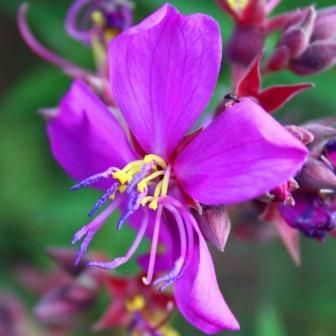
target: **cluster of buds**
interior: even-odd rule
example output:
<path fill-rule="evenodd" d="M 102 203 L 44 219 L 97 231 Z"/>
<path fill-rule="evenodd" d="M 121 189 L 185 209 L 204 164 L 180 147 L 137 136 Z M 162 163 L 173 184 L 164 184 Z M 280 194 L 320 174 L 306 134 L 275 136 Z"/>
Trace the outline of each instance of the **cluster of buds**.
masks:
<path fill-rule="evenodd" d="M 277 46 L 266 63 L 264 72 L 277 71 L 284 69 L 289 69 L 298 75 L 308 75 L 323 71 L 335 64 L 336 60 L 336 7 L 332 7 L 317 11 L 314 7 L 298 9 L 275 16 L 269 17 L 274 8 L 278 5 L 279 0 L 216 0 L 219 4 L 235 21 L 234 31 L 226 47 L 226 52 L 228 60 L 232 66 L 234 77 L 239 78 L 243 70 L 250 64 L 260 51 L 264 49 L 267 38 L 274 32 L 280 32 L 281 36 Z"/>
<path fill-rule="evenodd" d="M 336 8 L 332 7 L 317 11 L 314 7 L 310 7 L 295 21 L 291 21 L 283 31 L 279 42 L 268 61 L 267 70 L 272 71 L 277 71 L 288 68 L 298 75 L 309 75 L 326 70 L 336 63 Z"/>

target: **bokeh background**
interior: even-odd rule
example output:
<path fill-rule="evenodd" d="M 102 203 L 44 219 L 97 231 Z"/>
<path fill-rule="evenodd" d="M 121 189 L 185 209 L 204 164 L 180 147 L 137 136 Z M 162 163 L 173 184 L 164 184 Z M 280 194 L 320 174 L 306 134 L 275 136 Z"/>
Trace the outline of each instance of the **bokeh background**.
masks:
<path fill-rule="evenodd" d="M 50 154 L 45 131 L 44 122 L 37 112 L 40 108 L 56 106 L 71 82 L 56 68 L 40 60 L 25 46 L 18 33 L 15 16 L 20 0 L 0 0 L 0 173 L 0 287 L 2 292 L 11 290 L 21 297 L 25 304 L 31 307 L 37 299 L 24 290 L 14 273 L 18 264 L 27 263 L 46 270 L 50 264 L 44 252 L 46 246 L 70 246 L 72 234 L 87 221 L 86 213 L 98 195 L 94 191 L 68 192 L 72 182 L 58 166 Z M 224 254 L 213 251 L 220 284 L 227 301 L 241 323 L 240 336 L 282 336 L 286 335 L 327 336 L 336 335 L 336 241 L 329 237 L 323 244 L 302 237 L 301 243 L 303 264 L 299 268 L 294 266 L 279 240 L 267 242 L 243 241 L 232 236 Z M 87 67 L 93 67 L 90 51 L 66 35 L 63 24 L 64 16 L 71 0 L 30 0 L 29 21 L 33 30 L 43 43 L 68 59 Z M 336 114 L 336 73 L 333 69 L 326 73 L 299 80 L 310 80 L 316 83 L 316 88 L 301 95 L 288 104 L 276 117 L 290 121 L 298 121 Z M 220 10 L 212 0 L 171 0 L 183 13 L 203 12 L 214 16 L 222 26 L 224 41 L 229 35 L 232 28 L 232 20 Z M 112 257 L 125 250 L 132 238 L 133 232 L 124 230 L 116 236 L 113 225 L 106 225 L 103 234 L 98 234 L 91 248 L 102 250 Z M 164 2 L 160 0 L 137 0 L 136 5 L 136 22 Z M 276 83 L 295 83 L 298 79 L 287 72 L 266 79 L 264 84 Z M 178 315 L 174 322 L 181 334 L 189 336 L 200 334 L 185 323 Z M 295 1 L 283 0 L 276 12 L 283 11 L 310 4 L 307 0 Z M 224 65 L 219 85 L 219 95 L 228 86 L 229 72 Z M 104 304 L 85 319 L 87 323 L 93 322 L 104 308 Z M 316 0 L 317 8 L 335 4 L 334 0 Z M 134 270 L 136 264 L 132 263 L 118 271 L 127 275 Z M 89 335 L 93 334 L 83 328 L 78 335 Z M 269 42 L 270 47 L 277 40 L 275 35 Z"/>

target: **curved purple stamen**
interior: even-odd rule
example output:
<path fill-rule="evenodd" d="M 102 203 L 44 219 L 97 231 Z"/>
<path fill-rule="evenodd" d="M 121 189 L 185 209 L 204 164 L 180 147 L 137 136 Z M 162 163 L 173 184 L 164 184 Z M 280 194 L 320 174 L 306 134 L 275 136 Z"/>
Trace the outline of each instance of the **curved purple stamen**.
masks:
<path fill-rule="evenodd" d="M 91 217 L 102 207 L 109 198 L 112 195 L 116 192 L 118 187 L 119 187 L 119 182 L 116 182 L 101 196 L 95 204 L 93 208 L 89 211 L 88 216 Z"/>
<path fill-rule="evenodd" d="M 110 168 L 105 171 L 104 172 L 93 175 L 87 178 L 72 186 L 70 189 L 72 191 L 87 187 L 98 182 L 103 179 L 111 177 L 113 172 L 115 171 L 115 168 Z"/>
<path fill-rule="evenodd" d="M 75 263 L 77 265 L 85 253 L 90 243 L 94 236 L 97 232 L 102 226 L 110 215 L 119 205 L 121 200 L 119 198 L 113 202 L 101 213 L 94 219 L 90 223 L 86 225 L 78 231 L 76 233 L 71 243 L 74 244 L 81 240 L 85 237 L 85 238 L 80 247 Z"/>
<path fill-rule="evenodd" d="M 93 0 L 78 0 L 73 3 L 73 4 L 69 9 L 66 16 L 65 21 L 65 26 L 67 31 L 70 36 L 77 40 L 78 40 L 83 43 L 89 45 L 91 41 L 91 29 L 80 31 L 76 26 L 76 21 L 80 11 L 82 10 L 85 5 L 91 2 L 93 2 Z M 92 9 L 90 12 L 94 11 Z"/>
<path fill-rule="evenodd" d="M 159 278 L 154 281 L 153 283 L 155 286 L 161 283 L 164 283 L 159 289 L 159 291 L 163 291 L 166 288 L 171 285 L 179 278 L 180 278 L 183 272 L 187 256 L 187 248 L 189 244 L 186 229 L 186 227 L 188 224 L 184 218 L 182 220 L 181 214 L 177 211 L 175 207 L 169 204 L 163 200 L 162 204 L 163 204 L 166 209 L 171 213 L 174 218 L 178 228 L 180 239 L 180 257 L 175 261 L 174 268 L 170 272 Z"/>
<path fill-rule="evenodd" d="M 35 37 L 31 31 L 29 27 L 27 22 L 26 15 L 28 8 L 28 4 L 24 3 L 19 7 L 17 19 L 19 30 L 23 39 L 30 48 L 39 56 L 43 59 L 63 69 L 63 71 L 72 77 L 78 78 L 89 78 L 94 77 L 94 74 L 80 68 L 74 64 L 67 60 L 61 57 L 44 47 Z"/>
<path fill-rule="evenodd" d="M 93 266 L 105 269 L 113 269 L 122 265 L 129 261 L 130 259 L 134 254 L 138 248 L 142 240 L 147 229 L 148 223 L 148 212 L 144 211 L 145 213 L 135 239 L 134 240 L 131 246 L 125 255 L 121 257 L 118 257 L 109 262 L 89 262 L 88 266 Z"/>

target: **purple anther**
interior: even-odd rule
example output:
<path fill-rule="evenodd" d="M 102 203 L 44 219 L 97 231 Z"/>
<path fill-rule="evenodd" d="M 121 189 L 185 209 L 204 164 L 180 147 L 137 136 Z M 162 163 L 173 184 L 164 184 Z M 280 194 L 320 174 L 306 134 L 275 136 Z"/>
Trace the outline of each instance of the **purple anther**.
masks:
<path fill-rule="evenodd" d="M 144 178 L 146 177 L 146 176 L 150 171 L 153 167 L 153 165 L 154 164 L 150 163 L 142 166 L 138 173 L 134 175 L 134 176 L 128 185 L 126 192 L 129 195 L 140 181 Z"/>
<path fill-rule="evenodd" d="M 119 183 L 117 182 L 116 182 L 101 196 L 95 204 L 93 208 L 89 211 L 88 216 L 90 217 L 94 215 L 105 203 L 109 198 L 112 195 L 116 192 L 118 187 L 119 187 Z"/>
<path fill-rule="evenodd" d="M 120 230 L 127 219 L 139 208 L 141 200 L 144 196 L 143 194 L 138 192 L 137 190 L 133 190 L 130 194 L 129 196 L 127 209 L 126 211 L 119 219 L 116 226 L 118 231 L 119 230 Z"/>
<path fill-rule="evenodd" d="M 72 191 L 87 187 L 98 182 L 103 179 L 111 177 L 113 172 L 115 171 L 115 168 L 110 168 L 105 171 L 101 173 L 96 174 L 86 178 L 73 186 L 69 189 Z"/>
<path fill-rule="evenodd" d="M 118 199 L 113 202 L 101 213 L 88 224 L 75 233 L 72 243 L 73 245 L 84 238 L 77 256 L 75 263 L 77 265 L 82 257 L 85 253 L 90 243 L 94 236 L 97 232 L 102 226 L 113 211 L 118 207 L 120 203 L 120 199 Z"/>

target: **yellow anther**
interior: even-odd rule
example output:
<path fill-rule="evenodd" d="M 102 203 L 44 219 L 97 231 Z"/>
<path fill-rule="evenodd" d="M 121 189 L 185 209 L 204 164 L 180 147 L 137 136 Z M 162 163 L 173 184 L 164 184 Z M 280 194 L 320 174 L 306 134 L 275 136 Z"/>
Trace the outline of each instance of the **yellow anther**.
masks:
<path fill-rule="evenodd" d="M 166 162 L 160 157 L 154 154 L 149 154 L 144 157 L 144 161 L 145 163 L 149 163 L 153 161 L 163 168 L 166 168 L 167 166 Z"/>
<path fill-rule="evenodd" d="M 137 188 L 139 192 L 144 192 L 145 189 L 150 181 L 162 175 L 164 175 L 164 171 L 159 171 L 155 172 L 143 179 L 138 183 Z"/>
<path fill-rule="evenodd" d="M 140 203 L 141 203 L 142 206 L 145 206 L 147 203 L 152 201 L 153 200 L 153 196 L 147 196 L 143 198 Z"/>
<path fill-rule="evenodd" d="M 158 199 L 156 199 L 158 198 L 154 199 L 149 203 L 148 207 L 153 210 L 157 210 L 158 206 Z"/>
<path fill-rule="evenodd" d="M 126 165 L 122 170 L 126 172 L 127 171 L 137 168 L 138 169 L 140 169 L 143 164 L 144 161 L 142 160 L 135 160 L 137 161 L 133 161 Z"/>
<path fill-rule="evenodd" d="M 119 180 L 120 183 L 123 184 L 124 184 L 130 181 L 132 177 L 126 173 L 122 170 L 118 170 L 120 171 L 115 172 L 112 174 L 113 178 Z"/>
<path fill-rule="evenodd" d="M 127 300 L 125 304 L 126 308 L 128 312 L 133 312 L 142 310 L 145 306 L 146 304 L 145 299 L 144 297 L 140 295 L 135 295 L 131 300 Z"/>
<path fill-rule="evenodd" d="M 91 17 L 94 23 L 101 27 L 103 27 L 105 24 L 105 20 L 103 15 L 101 11 L 95 10 L 97 11 L 92 12 Z"/>
<path fill-rule="evenodd" d="M 104 31 L 104 38 L 106 42 L 109 42 L 114 38 L 120 33 L 117 29 L 109 28 Z"/>
<path fill-rule="evenodd" d="M 118 188 L 118 190 L 121 194 L 122 193 L 127 189 L 127 185 L 123 184 L 124 185 L 120 185 Z"/>
<path fill-rule="evenodd" d="M 229 6 L 232 10 L 244 10 L 247 6 L 249 2 L 249 0 L 227 0 L 227 2 Z"/>

